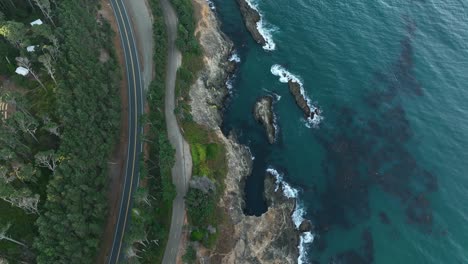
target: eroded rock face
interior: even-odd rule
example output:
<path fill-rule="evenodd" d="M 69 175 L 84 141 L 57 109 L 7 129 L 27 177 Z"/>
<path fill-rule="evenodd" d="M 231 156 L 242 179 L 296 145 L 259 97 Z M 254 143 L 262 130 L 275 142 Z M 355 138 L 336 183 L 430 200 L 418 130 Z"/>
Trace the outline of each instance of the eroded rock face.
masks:
<path fill-rule="evenodd" d="M 204 124 L 212 128 L 218 127 L 222 121 L 221 112 L 224 100 L 228 93 L 224 84 L 228 77 L 228 72 L 225 70 L 234 71 L 234 67 L 233 63 L 228 61 L 233 45 L 224 34 L 220 31 L 218 22 L 214 14 L 204 0 L 193 0 L 197 25 L 195 33 L 203 50 L 203 55 L 204 68 L 200 73 L 195 83 L 191 88 L 189 94 L 192 100 L 191 106 L 192 110 L 192 116 L 197 123 Z"/>
<path fill-rule="evenodd" d="M 228 264 L 241 263 L 275 263 L 279 264 L 296 263 L 298 256 L 298 234 L 291 219 L 291 215 L 295 207 L 295 200 L 286 198 L 282 193 L 281 187 L 276 193 L 274 179 L 272 175 L 267 174 L 265 181 L 265 198 L 269 206 L 267 212 L 260 216 L 247 216 L 243 215 L 241 207 L 232 204 L 229 208 L 229 215 L 233 224 L 233 228 L 230 234 L 225 234 L 230 237 L 230 242 L 232 249 L 228 250 L 222 247 L 222 243 L 218 243 L 218 247 L 211 255 L 211 263 L 224 263 Z M 234 179 L 243 180 L 236 177 L 226 181 L 237 190 L 239 185 L 231 181 Z M 230 197 L 227 192 L 225 197 Z M 239 200 L 237 195 L 234 199 Z"/>
<path fill-rule="evenodd" d="M 240 8 L 240 11 L 243 17 L 245 25 L 246 25 L 248 31 L 249 31 L 256 42 L 263 46 L 267 43 L 265 39 L 260 33 L 257 27 L 257 22 L 259 22 L 261 18 L 260 15 L 257 10 L 256 10 L 249 5 L 246 0 L 237 0 L 237 2 Z"/>
<path fill-rule="evenodd" d="M 274 116 L 273 107 L 273 98 L 270 96 L 265 96 L 259 98 L 255 104 L 253 112 L 256 120 L 264 126 L 268 139 L 269 143 L 272 144 L 275 142 L 276 132 L 275 120 Z"/>

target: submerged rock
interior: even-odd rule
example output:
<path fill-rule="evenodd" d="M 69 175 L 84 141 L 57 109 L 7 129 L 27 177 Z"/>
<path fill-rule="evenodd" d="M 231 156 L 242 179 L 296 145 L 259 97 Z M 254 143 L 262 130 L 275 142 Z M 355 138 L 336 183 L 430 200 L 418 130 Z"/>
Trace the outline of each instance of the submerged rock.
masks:
<path fill-rule="evenodd" d="M 249 31 L 256 42 L 263 46 L 267 43 L 264 37 L 262 36 L 257 27 L 257 23 L 259 22 L 261 18 L 259 12 L 250 6 L 248 2 L 245 0 L 237 0 L 237 2 L 240 8 L 240 11 L 244 19 L 244 22 L 248 30 Z"/>
<path fill-rule="evenodd" d="M 318 114 L 318 110 L 316 108 L 313 112 L 312 110 L 309 106 L 307 101 L 303 94 L 301 92 L 301 86 L 299 83 L 289 79 L 288 84 L 290 91 L 294 97 L 297 105 L 299 106 L 304 113 L 307 119 L 308 118 L 313 119 L 316 114 Z"/>
<path fill-rule="evenodd" d="M 257 121 L 263 125 L 266 131 L 269 143 L 272 144 L 275 142 L 276 130 L 273 109 L 273 98 L 270 96 L 264 96 L 259 98 L 255 104 L 254 109 L 254 116 Z"/>

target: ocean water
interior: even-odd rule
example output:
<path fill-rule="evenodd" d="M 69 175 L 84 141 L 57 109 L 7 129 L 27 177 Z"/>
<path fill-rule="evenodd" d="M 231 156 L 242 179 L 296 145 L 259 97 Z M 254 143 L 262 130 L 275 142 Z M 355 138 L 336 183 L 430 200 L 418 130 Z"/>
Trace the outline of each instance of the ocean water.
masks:
<path fill-rule="evenodd" d="M 231 96 L 226 106 L 223 130 L 227 133 L 234 130 L 242 143 L 247 144 L 255 158 L 253 171 L 246 183 L 246 214 L 260 215 L 268 209 L 262 197 L 264 176 L 267 169 L 274 169 L 289 186 L 297 191 L 299 209 L 304 209 L 300 216 L 311 220 L 316 228 L 301 246 L 303 251 L 301 263 L 468 263 L 468 2 L 453 0 L 382 0 L 376 1 L 272 0 L 251 0 L 262 15 L 261 28 L 270 39 L 266 50 L 256 44 L 246 30 L 234 0 L 213 0 L 214 10 L 222 22 L 222 30 L 234 41 L 239 63 L 238 70 L 231 81 Z M 263 128 L 254 121 L 252 111 L 256 98 L 269 94 L 276 97 L 274 109 L 279 128 L 277 141 L 273 146 L 268 144 Z M 306 120 L 289 92 L 286 80 L 278 77 L 278 71 L 289 74 L 288 78 L 300 81 L 311 105 L 321 110 L 320 120 Z"/>

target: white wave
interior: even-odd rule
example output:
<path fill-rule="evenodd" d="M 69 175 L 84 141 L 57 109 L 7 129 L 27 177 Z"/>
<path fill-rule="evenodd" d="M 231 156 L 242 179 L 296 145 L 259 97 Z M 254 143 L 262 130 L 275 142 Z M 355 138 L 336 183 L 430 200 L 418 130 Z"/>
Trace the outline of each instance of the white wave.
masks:
<path fill-rule="evenodd" d="M 286 182 L 284 181 L 283 177 L 284 176 L 275 169 L 271 167 L 267 169 L 267 172 L 271 174 L 275 177 L 275 192 L 278 191 L 279 187 L 283 187 L 283 193 L 285 197 L 290 198 L 297 198 L 298 194 L 298 190 L 292 187 Z"/>
<path fill-rule="evenodd" d="M 232 62 L 240 63 L 241 61 L 240 57 L 239 56 L 236 52 L 233 52 L 228 60 Z"/>
<path fill-rule="evenodd" d="M 305 247 L 305 245 L 313 242 L 314 240 L 314 235 L 310 232 L 305 232 L 300 235 L 300 241 L 298 247 L 299 251 L 298 264 L 303 264 L 307 263 L 307 258 L 306 260 L 307 255 L 307 251 Z"/>
<path fill-rule="evenodd" d="M 247 149 L 251 158 L 252 161 L 255 160 L 255 155 L 254 157 L 251 151 L 250 147 L 247 147 Z"/>
<path fill-rule="evenodd" d="M 260 20 L 259 20 L 256 25 L 259 32 L 263 37 L 265 40 L 265 44 L 263 45 L 263 49 L 267 50 L 272 51 L 276 49 L 276 45 L 274 41 L 273 42 L 273 38 L 272 34 L 275 30 L 273 27 L 265 22 L 262 15 L 261 16 Z"/>
<path fill-rule="evenodd" d="M 234 75 L 230 77 L 226 80 L 225 84 L 227 88 L 229 91 L 230 94 L 233 88 L 233 80 L 235 77 L 235 75 Z"/>
<path fill-rule="evenodd" d="M 265 88 L 262 88 L 262 90 L 270 94 L 274 97 L 276 102 L 280 101 L 281 97 L 280 95 L 272 91 Z"/>
<path fill-rule="evenodd" d="M 312 112 L 316 112 L 319 114 L 314 114 L 313 118 L 308 117 L 307 120 L 306 127 L 310 128 L 311 127 L 317 127 L 323 119 L 323 116 L 321 115 L 322 111 L 315 106 L 313 104 L 304 89 L 303 81 L 297 76 L 293 74 L 286 69 L 282 66 L 278 64 L 274 64 L 270 70 L 272 74 L 279 77 L 279 81 L 283 83 L 287 83 L 290 81 L 300 84 L 300 92 L 304 99 L 306 100 L 307 104 Z"/>
<path fill-rule="evenodd" d="M 206 0 L 206 2 L 207 2 L 210 9 L 212 10 L 216 10 L 216 8 L 214 4 L 211 0 Z"/>
<path fill-rule="evenodd" d="M 301 224 L 305 219 L 304 216 L 306 213 L 304 205 L 298 200 L 299 191 L 291 186 L 286 182 L 284 181 L 283 174 L 279 172 L 275 169 L 270 167 L 266 170 L 275 177 L 275 193 L 281 186 L 283 189 L 283 194 L 288 198 L 293 198 L 296 200 L 296 204 L 295 209 L 291 217 L 296 228 L 298 230 Z M 307 253 L 305 245 L 314 242 L 314 235 L 310 232 L 304 232 L 300 234 L 300 241 L 298 247 L 299 251 L 298 264 L 303 264 L 307 263 L 306 259 Z"/>
<path fill-rule="evenodd" d="M 246 0 L 247 4 L 253 9 L 258 12 L 259 16 L 260 14 L 260 19 L 256 24 L 257 29 L 261 35 L 262 35 L 265 40 L 266 43 L 263 45 L 263 49 L 267 50 L 272 51 L 276 49 L 276 45 L 274 41 L 273 40 L 272 34 L 276 29 L 268 23 L 267 24 L 263 18 L 263 14 L 259 11 L 258 5 L 251 0 Z"/>
<path fill-rule="evenodd" d="M 275 97 L 275 99 L 277 102 L 280 101 L 282 97 L 279 95 L 275 93 L 273 93 Z"/>
<path fill-rule="evenodd" d="M 271 68 L 270 70 L 273 75 L 280 77 L 279 80 L 280 82 L 284 83 L 288 83 L 290 80 L 294 82 L 299 83 L 302 88 L 303 84 L 300 78 L 290 72 L 282 66 L 278 64 L 274 64 Z"/>

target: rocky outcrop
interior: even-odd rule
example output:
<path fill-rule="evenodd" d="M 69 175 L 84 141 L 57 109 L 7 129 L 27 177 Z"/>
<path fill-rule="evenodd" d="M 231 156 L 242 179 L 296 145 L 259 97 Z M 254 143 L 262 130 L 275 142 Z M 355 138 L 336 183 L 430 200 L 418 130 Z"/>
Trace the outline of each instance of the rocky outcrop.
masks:
<path fill-rule="evenodd" d="M 227 263 L 231 264 L 238 263 L 273 263 L 279 264 L 296 263 L 299 255 L 297 246 L 299 242 L 298 234 L 294 229 L 294 224 L 290 218 L 295 206 L 295 199 L 287 199 L 282 193 L 281 187 L 276 193 L 273 176 L 267 175 L 265 182 L 265 198 L 269 206 L 268 211 L 259 217 L 253 216 L 245 216 L 239 207 L 230 208 L 230 216 L 234 223 L 232 233 L 228 235 L 231 239 L 232 249 L 221 251 L 217 248 L 211 257 L 212 263 Z"/>
<path fill-rule="evenodd" d="M 311 221 L 306 219 L 307 220 L 303 220 L 298 229 L 298 231 L 302 233 L 306 232 L 310 232 L 313 231 L 314 227 Z"/>
<path fill-rule="evenodd" d="M 219 26 L 215 16 L 210 10 L 206 0 L 193 0 L 198 22 L 196 33 L 204 52 L 205 67 L 190 90 L 192 115 L 194 120 L 198 123 L 213 128 L 218 138 L 225 144 L 228 171 L 225 180 L 225 188 L 219 204 L 225 215 L 225 223 L 217 229 L 220 233 L 218 242 L 214 250 L 199 250 L 197 255 L 203 259 L 202 263 L 224 263 L 229 264 L 240 263 L 245 264 L 252 263 L 296 263 L 298 255 L 298 236 L 291 219 L 291 214 L 294 207 L 294 200 L 289 200 L 274 192 L 274 184 L 272 178 L 268 177 L 265 190 L 266 199 L 270 205 L 268 211 L 259 217 L 253 216 L 247 216 L 243 214 L 244 203 L 243 194 L 245 178 L 251 173 L 252 159 L 248 148 L 237 143 L 233 135 L 226 137 L 220 130 L 221 118 L 220 110 L 222 106 L 223 98 L 227 93 L 225 82 L 228 76 L 226 64 L 232 45 L 219 30 Z"/>
<path fill-rule="evenodd" d="M 249 31 L 256 42 L 263 46 L 267 43 L 265 39 L 259 31 L 257 27 L 257 23 L 261 20 L 261 17 L 258 11 L 254 8 L 245 0 L 237 0 L 238 4 L 246 26 L 248 31 Z"/>
<path fill-rule="evenodd" d="M 226 69 L 233 73 L 235 66 L 233 62 L 227 61 L 232 49 L 232 44 L 224 34 L 220 31 L 217 19 L 205 1 L 201 0 L 194 0 L 195 15 L 197 20 L 197 25 L 195 33 L 203 49 L 203 55 L 204 69 L 200 73 L 195 83 L 192 87 L 189 94 L 192 100 L 191 108 L 193 117 L 196 122 L 201 124 L 205 124 L 209 127 L 218 127 L 222 121 L 221 112 L 224 100 L 228 93 L 224 84 L 228 77 Z"/>
<path fill-rule="evenodd" d="M 205 176 L 200 177 L 198 176 L 193 176 L 189 182 L 190 189 L 191 188 L 197 189 L 205 193 L 209 193 L 210 191 L 214 191 L 216 188 L 215 183 L 207 177 Z"/>
<path fill-rule="evenodd" d="M 274 114 L 273 109 L 273 98 L 270 96 L 264 96 L 259 98 L 255 104 L 253 112 L 256 120 L 264 126 L 268 139 L 269 143 L 272 144 L 275 142 L 276 130 Z"/>
<path fill-rule="evenodd" d="M 301 91 L 301 86 L 299 83 L 289 79 L 288 83 L 289 89 L 292 95 L 293 95 L 297 105 L 299 106 L 304 113 L 306 118 L 308 118 L 313 119 L 316 114 L 319 114 L 317 109 L 312 110 L 308 104 L 308 103 Z"/>

